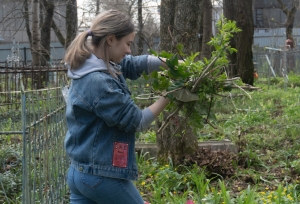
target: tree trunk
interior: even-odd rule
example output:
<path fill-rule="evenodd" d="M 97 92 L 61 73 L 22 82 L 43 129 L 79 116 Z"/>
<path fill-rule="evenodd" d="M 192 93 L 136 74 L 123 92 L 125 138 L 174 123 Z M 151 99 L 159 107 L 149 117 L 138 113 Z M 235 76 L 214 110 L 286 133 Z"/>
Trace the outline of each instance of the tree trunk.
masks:
<path fill-rule="evenodd" d="M 66 42 L 65 38 L 60 30 L 57 26 L 54 20 L 52 18 L 52 22 L 51 26 L 58 39 L 61 44 L 61 45 L 65 46 Z"/>
<path fill-rule="evenodd" d="M 39 12 L 40 14 L 39 0 L 32 0 L 32 42 L 31 46 L 32 64 L 32 68 L 34 69 L 41 68 L 40 59 L 40 42 L 39 17 L 40 17 Z M 40 71 L 39 73 L 35 73 L 33 77 L 33 83 L 38 89 L 42 88 L 42 77 Z"/>
<path fill-rule="evenodd" d="M 280 7 L 287 17 L 286 24 L 285 22 L 286 30 L 286 38 L 292 40 L 294 44 L 293 33 L 294 21 L 296 12 L 299 5 L 300 5 L 300 1 L 298 0 L 292 0 L 291 5 L 291 9 L 289 10 L 285 4 L 281 1 L 283 0 L 277 0 L 277 3 L 278 1 Z"/>
<path fill-rule="evenodd" d="M 228 72 L 230 77 L 235 77 L 237 76 L 241 78 L 244 83 L 248 84 L 253 85 L 254 79 L 253 74 L 254 76 L 254 71 L 252 47 L 253 41 L 254 30 L 253 17 L 252 4 L 252 0 L 243 1 L 239 0 L 224 0 L 224 15 L 228 20 L 232 20 L 236 21 L 237 25 L 242 31 L 238 33 L 236 33 L 231 41 L 231 47 L 236 48 L 238 53 L 228 54 L 230 61 Z"/>
<path fill-rule="evenodd" d="M 143 52 L 143 23 L 142 4 L 142 0 L 138 0 L 138 55 L 141 55 Z"/>
<path fill-rule="evenodd" d="M 54 1 L 52 0 L 43 0 L 42 3 L 40 1 L 40 26 L 41 30 L 40 53 L 40 62 L 41 66 L 45 66 L 47 68 L 50 64 L 50 58 L 51 52 L 50 48 L 51 34 L 51 26 L 52 20 L 54 13 Z M 49 82 L 49 73 L 47 72 L 43 72 L 39 74 L 40 78 L 41 84 L 39 84 L 39 88 L 41 88 Z"/>
<path fill-rule="evenodd" d="M 288 45 L 289 46 L 289 50 L 293 50 L 293 49 L 295 46 L 295 41 L 293 37 L 293 33 L 294 21 L 297 9 L 300 4 L 300 1 L 298 0 L 292 0 L 291 5 L 291 9 L 289 10 L 285 4 L 281 1 L 283 0 L 277 0 L 278 4 L 279 2 L 280 7 L 287 17 L 286 24 L 285 22 L 286 30 L 286 39 L 290 41 L 290 42 L 285 45 Z M 295 59 L 292 53 L 287 53 L 287 67 L 286 67 L 288 72 L 293 71 L 295 71 Z"/>
<path fill-rule="evenodd" d="M 254 74 L 253 55 L 252 50 L 254 30 L 252 6 L 252 0 L 243 1 L 239 0 L 236 0 L 235 13 L 235 19 L 237 23 L 237 27 L 239 27 L 243 31 L 236 34 L 236 47 L 238 51 L 237 54 L 237 63 L 238 71 L 239 75 L 244 83 L 248 84 L 253 85 L 254 79 Z"/>
<path fill-rule="evenodd" d="M 175 16 L 175 12 L 176 0 L 162 0 L 161 2 L 161 6 L 160 25 L 160 50 L 170 51 L 170 53 L 173 49 L 172 44 L 172 39 L 171 35 L 170 35 L 173 31 Z"/>
<path fill-rule="evenodd" d="M 160 163 L 165 164 L 169 163 L 169 157 L 175 166 L 182 164 L 184 160 L 186 155 L 193 155 L 197 151 L 198 147 L 198 143 L 196 135 L 193 133 L 191 128 L 187 124 L 181 126 L 179 131 L 174 134 L 179 125 L 183 122 L 181 116 L 175 115 L 171 120 L 169 125 L 165 129 L 162 133 L 158 134 L 157 132 L 156 142 L 158 147 L 158 152 L 157 159 Z M 156 120 L 156 124 L 158 128 L 162 125 L 161 121 Z M 162 118 L 166 119 L 170 114 L 164 113 Z"/>
<path fill-rule="evenodd" d="M 233 78 L 234 77 L 238 77 L 237 58 L 237 56 L 235 52 L 231 54 L 229 52 L 228 54 L 229 62 L 230 62 L 227 68 L 227 70 L 229 77 Z M 235 20 L 235 16 L 234 15 L 235 13 L 234 0 L 223 0 L 224 9 L 223 7 L 224 15 L 224 17 L 228 19 L 229 20 Z M 232 38 L 230 41 L 230 45 L 232 48 L 236 48 L 236 45 L 235 38 Z"/>
<path fill-rule="evenodd" d="M 78 22 L 77 13 L 77 0 L 68 0 L 66 6 L 66 40 L 64 45 L 66 49 L 77 35 L 77 26 Z"/>
<path fill-rule="evenodd" d="M 96 14 L 97 16 L 100 12 L 100 2 L 101 4 L 100 0 L 96 0 Z"/>
<path fill-rule="evenodd" d="M 198 0 L 184 0 L 186 1 L 177 0 L 177 3 L 175 11 L 175 21 L 174 26 L 177 30 L 173 30 L 173 35 L 175 38 L 175 46 L 179 43 L 183 44 L 184 48 L 184 53 L 187 54 L 191 54 L 191 52 L 200 52 L 198 40 L 199 40 L 199 35 L 198 31 L 199 31 L 201 15 L 200 14 L 200 1 Z"/>
<path fill-rule="evenodd" d="M 54 13 L 54 4 L 53 0 L 44 0 L 43 3 L 44 16 L 43 21 L 41 25 L 41 65 L 45 66 L 50 60 L 50 52 L 51 52 L 50 48 L 51 32 L 51 28 L 52 20 Z"/>
<path fill-rule="evenodd" d="M 30 28 L 29 13 L 28 4 L 28 0 L 24 0 L 24 12 L 25 26 L 29 41 L 30 45 L 31 48 L 32 45 L 32 36 Z"/>
<path fill-rule="evenodd" d="M 210 47 L 207 43 L 211 40 L 212 34 L 212 5 L 211 0 L 203 0 L 203 8 L 204 12 L 203 19 L 203 33 L 202 46 L 201 55 L 201 59 L 205 58 L 210 59 L 211 57 L 211 45 Z"/>
<path fill-rule="evenodd" d="M 200 4 L 198 0 L 176 1 L 166 0 L 162 0 L 161 9 L 161 50 L 171 51 L 174 52 L 174 48 L 178 43 L 182 43 L 184 46 L 184 52 L 188 54 L 199 51 L 198 33 L 200 24 L 199 10 Z M 186 154 L 191 155 L 197 151 L 198 147 L 197 137 L 189 126 L 185 122 L 178 114 L 171 119 L 170 124 L 161 133 L 157 133 L 158 161 L 162 163 L 168 163 L 170 157 L 174 165 L 182 164 Z M 163 122 L 156 120 L 156 124 L 159 128 Z M 163 115 L 163 120 L 166 120 L 169 114 L 165 113 Z M 185 125 L 178 126 L 183 123 Z"/>
<path fill-rule="evenodd" d="M 37 66 L 40 65 L 40 57 L 39 53 L 40 49 L 40 42 L 39 23 L 39 1 L 37 0 L 32 0 L 32 43 L 31 48 L 32 60 L 32 64 L 33 66 Z"/>

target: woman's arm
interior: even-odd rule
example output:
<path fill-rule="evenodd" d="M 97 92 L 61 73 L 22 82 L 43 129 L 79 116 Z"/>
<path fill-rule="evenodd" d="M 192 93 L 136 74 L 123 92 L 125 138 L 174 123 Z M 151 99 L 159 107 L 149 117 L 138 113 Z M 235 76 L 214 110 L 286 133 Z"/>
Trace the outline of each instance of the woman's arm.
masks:
<path fill-rule="evenodd" d="M 142 111 L 142 115 L 140 123 L 137 129 L 137 132 L 141 132 L 147 130 L 147 129 L 155 119 L 165 108 L 168 104 L 169 103 L 169 99 L 168 98 L 160 97 L 157 101 Z"/>
<path fill-rule="evenodd" d="M 170 101 L 169 98 L 166 98 L 161 96 L 157 101 L 148 107 L 151 111 L 156 118 L 166 107 Z"/>

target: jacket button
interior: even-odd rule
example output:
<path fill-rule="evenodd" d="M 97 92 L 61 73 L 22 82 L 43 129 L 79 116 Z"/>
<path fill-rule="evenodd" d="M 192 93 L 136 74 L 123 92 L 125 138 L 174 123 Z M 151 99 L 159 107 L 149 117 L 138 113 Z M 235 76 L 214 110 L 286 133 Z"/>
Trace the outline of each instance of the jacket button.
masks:
<path fill-rule="evenodd" d="M 79 171 L 83 171 L 83 167 L 79 167 Z"/>

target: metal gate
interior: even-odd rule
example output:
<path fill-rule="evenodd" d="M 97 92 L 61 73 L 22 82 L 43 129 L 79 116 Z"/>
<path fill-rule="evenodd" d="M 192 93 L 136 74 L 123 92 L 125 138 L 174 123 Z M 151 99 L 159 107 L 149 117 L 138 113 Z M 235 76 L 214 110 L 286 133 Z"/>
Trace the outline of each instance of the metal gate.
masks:
<path fill-rule="evenodd" d="M 1 72 L 0 78 L 10 80 L 10 85 L 3 81 L 2 91 L 5 87 L 9 87 L 9 90 L 5 90 L 1 92 L 0 97 L 3 110 L 7 110 L 9 114 L 6 115 L 0 119 L 6 118 L 12 121 L 10 127 L 13 129 L 8 129 L 0 125 L 1 135 L 10 135 L 9 138 L 15 138 L 18 134 L 20 138 L 18 146 L 20 149 L 20 155 L 7 154 L 2 160 L 3 166 L 9 166 L 10 168 L 0 172 L 0 174 L 9 171 L 13 172 L 13 166 L 17 167 L 21 166 L 20 171 L 14 171 L 15 174 L 20 174 L 22 179 L 21 198 L 16 203 L 21 202 L 25 204 L 42 203 L 42 204 L 59 203 L 68 203 L 68 191 L 66 183 L 66 173 L 69 163 L 63 145 L 66 131 L 65 110 L 65 102 L 62 94 L 61 89 L 66 84 L 65 77 L 66 69 L 63 67 L 57 67 L 51 70 L 51 74 L 43 71 L 43 76 L 48 76 L 55 75 L 56 79 L 51 82 L 48 79 L 48 84 L 41 88 L 36 89 L 25 87 L 23 82 L 26 76 L 26 81 L 32 83 L 34 80 L 30 76 L 37 78 L 36 73 L 42 73 L 39 69 L 24 72 L 24 69 L 11 69 Z M 5 203 L 15 203 L 6 192 L 6 198 Z M 2 187 L 5 193 L 5 186 L 0 178 Z M 15 90 L 14 86 L 20 88 L 20 91 Z M 19 76 L 18 82 L 14 81 Z M 9 108 L 3 108 L 4 105 Z M 5 123 L 1 120 L 2 124 Z"/>

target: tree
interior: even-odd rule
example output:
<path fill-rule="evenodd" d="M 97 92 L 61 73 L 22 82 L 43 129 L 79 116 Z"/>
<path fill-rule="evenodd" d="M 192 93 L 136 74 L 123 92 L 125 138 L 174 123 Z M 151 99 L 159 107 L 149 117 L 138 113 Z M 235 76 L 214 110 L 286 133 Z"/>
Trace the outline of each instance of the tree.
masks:
<path fill-rule="evenodd" d="M 51 26 L 61 44 L 66 48 L 67 48 L 72 41 L 76 36 L 78 28 L 78 24 L 77 7 L 77 0 L 65 0 L 66 10 L 66 22 L 65 20 L 66 31 L 65 38 L 63 34 L 63 33 L 56 24 L 56 23 L 53 18 Z"/>
<path fill-rule="evenodd" d="M 211 0 L 203 0 L 203 22 L 203 33 L 202 46 L 201 55 L 201 59 L 205 58 L 209 59 L 211 56 L 211 46 L 207 44 L 211 39 L 212 35 L 212 4 Z"/>
<path fill-rule="evenodd" d="M 46 66 L 50 63 L 51 55 L 50 57 L 51 27 L 57 35 L 57 36 L 61 44 L 66 48 L 71 42 L 75 37 L 77 33 L 77 0 L 65 0 L 65 7 L 66 19 L 65 23 L 66 29 L 66 37 L 64 37 L 62 33 L 63 33 L 57 25 L 54 19 L 54 15 L 55 11 L 58 7 L 58 3 L 61 3 L 61 1 L 49 0 L 32 0 L 31 3 L 32 9 L 30 14 L 28 8 L 30 4 L 27 0 L 24 0 L 23 13 L 23 17 L 25 20 L 25 26 L 29 41 L 31 49 L 32 57 L 32 66 Z M 37 74 L 34 80 L 38 88 L 42 88 L 42 84 L 48 82 L 48 73 L 41 74 Z M 30 20 L 32 25 L 30 30 Z M 60 16 L 61 17 L 60 13 L 56 11 Z M 57 6 L 54 6 L 56 2 Z"/>
<path fill-rule="evenodd" d="M 77 0 L 66 0 L 66 31 L 65 44 L 64 44 L 66 49 L 76 36 L 78 27 L 77 28 L 78 23 L 77 16 Z"/>
<path fill-rule="evenodd" d="M 253 18 L 252 5 L 252 0 L 244 1 L 240 1 L 238 0 L 236 6 L 235 20 L 238 28 L 242 29 L 242 32 L 236 33 L 236 49 L 238 50 L 237 55 L 237 62 L 238 72 L 240 77 L 245 84 L 253 85 L 254 79 L 254 75 L 253 55 L 252 50 L 254 30 Z"/>
<path fill-rule="evenodd" d="M 0 20 L 1 35 L 5 38 L 9 37 L 13 38 L 16 34 L 23 37 L 26 30 L 29 44 L 31 48 L 34 66 L 41 65 L 46 65 L 50 60 L 50 42 L 53 41 L 51 32 L 55 32 L 59 40 L 63 46 L 67 47 L 69 43 L 73 40 L 77 33 L 77 0 L 25 0 L 21 1 L 21 0 L 8 1 L 0 0 L 3 4 L 3 8 L 7 8 L 2 13 L 2 17 Z M 21 42 L 25 42 L 27 38 L 23 38 Z M 22 29 L 25 28 L 25 31 Z"/>
<path fill-rule="evenodd" d="M 231 75 L 231 77 L 236 76 L 240 77 L 244 83 L 248 84 L 253 85 L 254 79 L 253 75 L 254 71 L 252 47 L 253 42 L 254 28 L 253 19 L 252 4 L 252 0 L 245 1 L 237 0 L 224 0 L 224 8 L 225 12 L 224 13 L 225 17 L 229 19 L 229 20 L 233 20 L 237 22 L 237 27 L 241 29 L 243 32 L 236 33 L 234 37 L 234 43 L 230 45 L 238 50 L 236 54 L 236 59 L 234 55 L 230 55 L 231 64 L 237 66 L 233 66 L 234 70 L 232 70 L 231 74 L 238 74 L 236 75 Z M 233 9 L 234 10 L 228 10 Z"/>
<path fill-rule="evenodd" d="M 286 29 L 286 38 L 289 39 L 293 41 L 293 44 L 295 44 L 293 37 L 293 31 L 295 15 L 298 8 L 300 4 L 300 0 L 291 0 L 286 4 L 284 4 L 282 0 L 277 0 L 279 6 L 287 17 L 287 19 L 285 23 Z"/>
<path fill-rule="evenodd" d="M 101 3 L 100 0 L 96 0 L 96 14 L 97 16 L 100 12 L 100 7 Z"/>
<path fill-rule="evenodd" d="M 157 8 L 151 0 L 109 0 L 105 1 L 95 0 L 90 1 L 85 1 L 82 8 L 80 8 L 82 15 L 80 15 L 82 20 L 79 24 L 79 27 L 83 29 L 87 29 L 95 15 L 103 10 L 116 9 L 130 16 L 133 21 L 136 25 L 137 29 L 136 41 L 132 44 L 132 55 L 138 55 L 143 53 L 143 49 L 145 45 L 149 48 L 153 48 L 153 39 L 159 36 L 159 29 L 157 20 L 155 16 L 157 12 Z"/>
<path fill-rule="evenodd" d="M 31 48 L 32 49 L 33 63 L 35 66 L 40 65 L 45 65 L 51 60 L 50 51 L 51 27 L 56 34 L 61 44 L 66 48 L 75 37 L 77 33 L 77 0 L 65 0 L 63 5 L 61 1 L 53 0 L 33 0 L 29 3 L 28 0 L 24 0 L 23 9 L 23 17 L 25 21 L 25 26 Z M 62 17 L 67 19 L 65 21 L 66 32 L 61 30 L 61 28 L 55 24 L 59 21 L 54 18 L 62 19 Z M 63 12 L 67 15 L 62 14 L 59 7 L 64 7 L 65 9 Z M 30 4 L 32 7 L 31 13 L 29 13 L 29 8 Z M 31 22 L 32 26 L 30 29 L 30 23 Z M 66 33 L 66 37 L 64 37 L 64 33 Z"/>
<path fill-rule="evenodd" d="M 286 5 L 281 1 L 283 0 L 277 0 L 277 3 L 278 1 L 280 7 L 284 13 L 286 15 L 287 19 L 285 23 L 286 29 L 286 34 L 287 44 L 291 46 L 290 47 L 292 50 L 295 46 L 295 42 L 293 37 L 293 33 L 294 21 L 296 13 L 297 10 L 300 5 L 300 0 L 292 0 Z M 294 71 L 295 67 L 295 60 L 294 55 L 291 55 L 287 56 L 287 64 L 289 71 Z"/>
<path fill-rule="evenodd" d="M 144 24 L 143 23 L 142 2 L 143 2 L 142 0 L 138 0 L 138 55 L 142 54 L 143 50 L 143 34 L 142 36 Z"/>
<path fill-rule="evenodd" d="M 176 48 L 177 53 L 172 53 L 164 51 L 158 54 L 152 51 L 154 55 L 165 58 L 169 69 L 163 69 L 159 72 L 154 72 L 149 75 L 143 75 L 147 79 L 152 79 L 152 90 L 155 95 L 162 95 L 170 98 L 170 102 L 167 107 L 168 114 L 164 115 L 163 120 L 155 123 L 160 127 L 157 131 L 158 159 L 159 162 L 168 162 L 170 156 L 173 164 L 177 166 L 192 158 L 199 153 L 197 137 L 196 138 L 191 130 L 199 131 L 203 128 L 204 124 L 210 124 L 214 129 L 219 129 L 210 122 L 216 118 L 213 108 L 216 100 L 216 96 L 233 87 L 238 87 L 233 83 L 236 79 L 227 79 L 226 75 L 223 68 L 228 62 L 227 57 L 227 51 L 231 53 L 237 50 L 230 47 L 229 42 L 233 34 L 241 31 L 236 26 L 235 22 L 222 19 L 216 25 L 219 30 L 209 43 L 214 48 L 211 54 L 211 59 L 199 60 L 195 59 L 199 52 L 185 55 L 185 60 L 179 64 L 178 57 L 183 53 L 183 46 L 179 45 Z"/>
<path fill-rule="evenodd" d="M 201 15 L 200 4 L 201 2 L 197 0 L 182 1 L 178 0 L 161 0 L 161 39 L 160 50 L 164 50 L 170 52 L 177 52 L 176 46 L 179 42 L 183 44 L 183 52 L 188 55 L 192 52 L 199 52 L 199 34 Z M 187 123 L 182 123 L 184 119 L 178 114 L 171 118 L 172 119 L 167 127 L 163 131 L 157 132 L 158 160 L 161 162 L 168 162 L 169 155 L 176 166 L 181 163 L 186 154 L 191 154 L 197 150 L 198 148 L 197 136 L 193 133 L 193 129 L 189 127 Z M 164 112 L 163 121 L 156 120 L 156 125 L 159 127 L 170 115 Z M 180 126 L 179 124 L 185 124 Z"/>
<path fill-rule="evenodd" d="M 232 77 L 238 76 L 237 59 L 237 54 L 238 53 L 234 52 L 230 54 L 228 54 L 228 57 L 230 62 L 227 68 L 228 74 L 231 78 Z M 232 0 L 223 0 L 223 4 L 224 6 L 223 10 L 224 12 L 224 16 L 229 20 L 233 20 L 235 19 L 235 15 L 234 17 L 235 12 L 234 1 Z M 234 38 L 233 37 L 230 41 L 230 45 L 235 48 L 236 46 L 236 42 Z"/>
<path fill-rule="evenodd" d="M 52 0 L 47 0 L 49 1 L 43 0 L 41 3 L 40 9 L 43 15 L 40 15 L 41 43 L 41 52 L 40 61 L 41 65 L 46 65 L 50 60 L 50 46 L 51 32 L 51 28 L 52 20 L 54 13 L 54 1 Z"/>
<path fill-rule="evenodd" d="M 40 41 L 39 22 L 39 1 L 37 0 L 32 0 L 32 33 L 31 38 L 32 36 L 31 42 L 32 42 L 31 46 L 32 60 L 32 65 L 34 66 L 38 66 L 40 63 L 40 56 L 39 51 L 40 53 Z"/>

